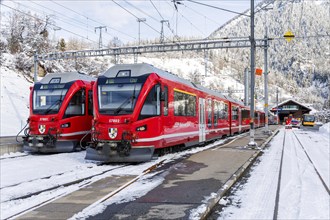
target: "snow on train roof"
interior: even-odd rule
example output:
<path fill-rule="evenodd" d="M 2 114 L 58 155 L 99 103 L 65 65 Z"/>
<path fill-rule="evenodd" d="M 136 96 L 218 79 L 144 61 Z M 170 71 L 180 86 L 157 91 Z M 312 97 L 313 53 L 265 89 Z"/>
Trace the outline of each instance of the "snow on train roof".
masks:
<path fill-rule="evenodd" d="M 43 79 L 39 81 L 39 83 L 46 84 L 50 83 L 52 79 L 61 78 L 60 83 L 66 83 L 71 82 L 76 80 L 91 81 L 95 81 L 96 79 L 97 78 L 87 75 L 77 72 L 62 72 L 60 73 L 48 73 Z"/>
<path fill-rule="evenodd" d="M 181 78 L 173 74 L 157 68 L 152 65 L 144 63 L 139 63 L 141 64 L 118 64 L 112 67 L 102 74 L 107 77 L 116 77 L 117 73 L 121 70 L 130 70 L 131 72 L 131 76 L 134 77 L 140 76 L 149 73 L 155 73 L 161 77 L 173 81 L 182 83 L 188 86 L 210 94 L 224 99 L 228 99 L 236 103 L 238 103 L 238 102 L 221 94 L 221 93 L 211 90 L 200 85 L 197 85 L 187 80 Z"/>

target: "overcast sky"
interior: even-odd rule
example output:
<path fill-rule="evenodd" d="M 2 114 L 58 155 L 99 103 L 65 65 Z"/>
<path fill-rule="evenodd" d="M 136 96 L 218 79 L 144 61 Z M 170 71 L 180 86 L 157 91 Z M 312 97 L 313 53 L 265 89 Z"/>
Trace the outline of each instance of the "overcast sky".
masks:
<path fill-rule="evenodd" d="M 196 0 L 196 2 L 183 0 L 177 5 L 177 11 L 172 0 L 119 0 L 115 1 L 109 0 L 98 1 L 84 0 L 85 1 L 55 0 L 29 1 L 1 0 L 1 14 L 14 9 L 21 11 L 30 11 L 44 18 L 47 16 L 51 17 L 53 24 L 50 37 L 55 39 L 72 37 L 85 39 L 97 43 L 99 39 L 100 30 L 102 29 L 102 38 L 103 44 L 107 44 L 112 37 L 117 37 L 123 42 L 133 41 L 137 42 L 139 38 L 139 23 L 140 25 L 140 40 L 159 38 L 161 30 L 161 20 L 167 20 L 169 24 L 164 23 L 164 30 L 165 40 L 172 40 L 174 35 L 183 36 L 193 36 L 197 38 L 204 38 L 229 20 L 237 15 L 237 14 L 215 8 L 202 5 L 204 4 L 233 11 L 240 13 L 250 8 L 250 0 Z M 138 22 L 139 17 L 142 21 L 144 17 L 146 22 Z M 255 5 L 261 1 L 255 0 Z M 96 28 L 105 26 L 107 28 Z"/>

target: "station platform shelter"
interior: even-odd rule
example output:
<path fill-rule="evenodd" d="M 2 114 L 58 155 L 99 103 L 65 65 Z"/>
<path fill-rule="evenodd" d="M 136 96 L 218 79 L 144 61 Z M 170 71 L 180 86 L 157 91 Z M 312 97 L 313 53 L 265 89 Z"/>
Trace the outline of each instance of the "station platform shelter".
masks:
<path fill-rule="evenodd" d="M 312 109 L 303 104 L 291 99 L 289 99 L 278 104 L 278 106 L 275 106 L 269 110 L 276 115 L 278 112 L 279 122 L 281 123 L 283 122 L 285 117 L 289 117 L 289 115 L 292 115 L 293 118 L 301 118 L 303 114 L 308 114 Z"/>

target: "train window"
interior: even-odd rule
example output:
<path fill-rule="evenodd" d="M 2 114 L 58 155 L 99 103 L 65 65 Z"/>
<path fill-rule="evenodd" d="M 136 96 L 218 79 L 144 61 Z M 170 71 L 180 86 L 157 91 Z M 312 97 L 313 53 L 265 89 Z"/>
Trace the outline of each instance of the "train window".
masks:
<path fill-rule="evenodd" d="M 101 114 L 115 115 L 122 114 L 120 115 L 129 114 L 133 113 L 134 108 L 139 96 L 140 91 L 142 87 L 142 83 L 132 82 L 127 83 L 122 83 L 104 84 L 106 85 L 100 84 L 98 86 L 98 100 L 99 110 Z"/>
<path fill-rule="evenodd" d="M 214 126 L 216 127 L 218 125 L 219 113 L 219 102 L 215 101 L 214 102 L 213 106 L 214 118 Z"/>
<path fill-rule="evenodd" d="M 232 120 L 238 120 L 238 107 L 234 106 L 232 108 Z"/>
<path fill-rule="evenodd" d="M 228 104 L 224 103 L 225 102 L 220 102 L 219 107 L 220 107 L 219 112 L 219 118 L 221 119 L 228 120 Z"/>
<path fill-rule="evenodd" d="M 93 115 L 93 103 L 92 90 L 89 90 L 88 93 L 88 115 Z"/>
<path fill-rule="evenodd" d="M 249 115 L 250 111 L 249 113 L 249 110 L 245 109 L 242 109 L 241 114 L 241 118 L 244 119 L 249 119 L 250 116 Z"/>
<path fill-rule="evenodd" d="M 168 87 L 166 86 L 164 86 L 164 92 L 163 90 L 164 98 L 164 107 L 163 112 L 164 116 L 167 116 L 168 114 Z"/>
<path fill-rule="evenodd" d="M 64 118 L 68 118 L 70 117 L 84 115 L 85 113 L 85 90 L 83 89 L 74 94 L 70 101 L 70 102 L 65 112 Z"/>
<path fill-rule="evenodd" d="M 174 93 L 174 115 L 177 116 L 195 116 L 196 114 L 196 96 L 183 92 L 181 92 L 177 90 L 175 90 Z"/>
<path fill-rule="evenodd" d="M 45 88 L 41 89 L 35 89 L 33 93 L 33 106 L 32 106 L 34 115 L 35 114 L 54 114 L 58 113 L 64 98 L 68 90 L 69 89 L 48 89 Z"/>
<path fill-rule="evenodd" d="M 208 105 L 207 109 L 208 113 L 208 126 L 209 128 L 212 127 L 212 100 L 210 99 L 208 99 Z"/>
<path fill-rule="evenodd" d="M 159 85 L 155 85 L 150 91 L 145 101 L 140 114 L 139 119 L 143 119 L 160 115 L 160 87 Z"/>

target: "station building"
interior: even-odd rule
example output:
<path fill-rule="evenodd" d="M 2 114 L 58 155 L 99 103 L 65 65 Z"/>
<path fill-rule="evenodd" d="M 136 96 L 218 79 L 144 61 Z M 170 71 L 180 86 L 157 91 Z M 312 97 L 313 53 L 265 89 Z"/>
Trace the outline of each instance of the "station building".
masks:
<path fill-rule="evenodd" d="M 278 112 L 279 121 L 280 123 L 283 122 L 285 117 L 289 117 L 290 114 L 292 114 L 292 117 L 295 118 L 301 118 L 303 114 L 308 114 L 312 109 L 294 100 L 290 99 L 277 104 L 279 105 L 274 107 L 270 109 L 271 112 L 276 115 Z"/>

